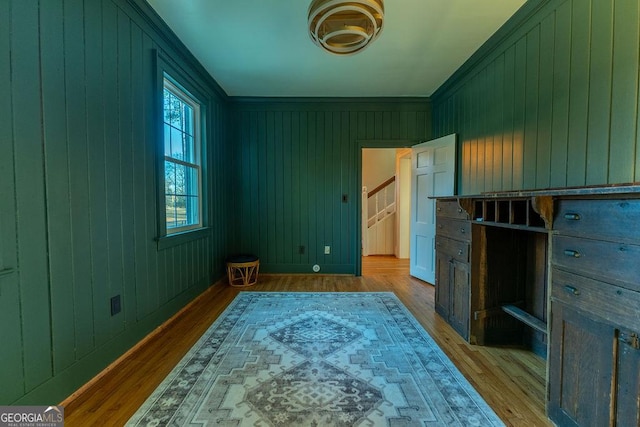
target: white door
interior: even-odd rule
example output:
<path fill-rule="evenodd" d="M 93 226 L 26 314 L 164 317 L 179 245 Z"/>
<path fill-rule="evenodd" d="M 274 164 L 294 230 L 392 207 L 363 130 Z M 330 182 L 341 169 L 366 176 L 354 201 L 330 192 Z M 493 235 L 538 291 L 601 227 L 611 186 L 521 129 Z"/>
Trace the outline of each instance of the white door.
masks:
<path fill-rule="evenodd" d="M 412 150 L 411 207 L 410 234 L 410 275 L 432 284 L 435 278 L 435 201 L 428 197 L 453 195 L 455 189 L 456 135 L 453 134 L 413 146 Z"/>

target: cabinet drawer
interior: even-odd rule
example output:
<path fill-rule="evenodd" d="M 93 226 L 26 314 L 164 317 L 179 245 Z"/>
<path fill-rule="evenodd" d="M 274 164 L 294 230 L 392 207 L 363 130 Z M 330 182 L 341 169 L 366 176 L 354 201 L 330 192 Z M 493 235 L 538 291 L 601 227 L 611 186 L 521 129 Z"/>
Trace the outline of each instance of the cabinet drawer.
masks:
<path fill-rule="evenodd" d="M 436 236 L 436 248 L 437 254 L 442 254 L 453 258 L 461 262 L 465 262 L 465 263 L 469 261 L 469 243 L 461 241 L 455 240 L 440 236 Z"/>
<path fill-rule="evenodd" d="M 640 199 L 619 200 L 610 200 L 559 200 L 554 222 L 553 229 L 563 234 L 571 234 L 597 236 L 607 239 L 629 241 L 640 239 Z"/>
<path fill-rule="evenodd" d="M 572 307 L 592 314 L 617 325 L 629 327 L 637 327 L 638 321 L 638 312 L 640 305 L 640 293 L 627 289 L 567 272 L 554 268 L 552 272 L 552 299 L 566 304 Z"/>
<path fill-rule="evenodd" d="M 468 213 L 461 208 L 456 200 L 436 200 L 436 215 L 441 216 L 465 220 L 469 219 Z"/>
<path fill-rule="evenodd" d="M 625 282 L 624 286 L 640 292 L 640 269 L 638 265 L 640 261 L 640 246 L 627 244 L 556 235 L 553 239 L 553 251 L 552 260 L 555 265 L 586 275 L 595 277 L 608 281 Z"/>
<path fill-rule="evenodd" d="M 469 241 L 471 237 L 471 224 L 469 221 L 465 221 L 439 217 L 436 222 L 436 235 L 443 236 L 458 240 Z"/>

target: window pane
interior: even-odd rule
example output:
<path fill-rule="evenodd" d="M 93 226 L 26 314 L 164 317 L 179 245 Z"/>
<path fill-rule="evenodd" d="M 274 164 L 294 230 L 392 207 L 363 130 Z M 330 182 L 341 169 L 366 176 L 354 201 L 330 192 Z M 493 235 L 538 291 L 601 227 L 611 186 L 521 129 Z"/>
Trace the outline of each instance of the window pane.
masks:
<path fill-rule="evenodd" d="M 171 152 L 170 156 L 176 159 L 185 160 L 184 151 L 183 133 L 177 129 L 172 127 L 171 130 L 171 148 L 172 152 Z"/>
<path fill-rule="evenodd" d="M 164 126 L 164 152 L 165 156 L 171 156 L 171 142 L 170 127 L 169 125 L 165 123 Z"/>
<path fill-rule="evenodd" d="M 182 227 L 188 225 L 186 213 L 186 208 L 187 202 L 185 196 L 166 196 L 166 207 L 167 211 L 166 220 L 167 228 L 171 228 Z"/>
<path fill-rule="evenodd" d="M 170 124 L 178 129 L 182 129 L 183 125 L 182 126 L 183 121 L 182 112 L 182 103 L 178 97 L 171 95 L 170 98 Z"/>
<path fill-rule="evenodd" d="M 198 178 L 199 170 L 193 167 L 185 167 L 185 171 L 187 178 L 185 184 L 185 195 L 194 196 L 196 197 L 199 196 L 199 182 Z"/>
<path fill-rule="evenodd" d="M 196 163 L 195 152 L 194 142 L 194 138 L 192 136 L 186 135 L 185 134 L 184 141 L 184 147 L 185 161 L 192 163 Z"/>
<path fill-rule="evenodd" d="M 187 167 L 179 164 L 174 165 L 176 171 L 175 176 L 175 193 L 178 195 L 187 195 Z"/>
<path fill-rule="evenodd" d="M 165 194 L 176 195 L 176 164 L 173 162 L 165 160 L 165 168 L 164 166 L 165 174 Z"/>
<path fill-rule="evenodd" d="M 170 91 L 166 89 L 164 91 L 164 122 L 168 124 L 171 120 L 171 99 L 172 95 Z"/>
<path fill-rule="evenodd" d="M 187 216 L 187 220 L 189 224 L 195 224 L 199 223 L 199 204 L 198 197 L 191 196 L 186 197 L 187 206 L 187 210 L 186 212 Z"/>
<path fill-rule="evenodd" d="M 193 126 L 194 116 L 193 108 L 185 103 L 184 114 L 184 131 L 190 135 L 194 135 L 194 130 Z"/>

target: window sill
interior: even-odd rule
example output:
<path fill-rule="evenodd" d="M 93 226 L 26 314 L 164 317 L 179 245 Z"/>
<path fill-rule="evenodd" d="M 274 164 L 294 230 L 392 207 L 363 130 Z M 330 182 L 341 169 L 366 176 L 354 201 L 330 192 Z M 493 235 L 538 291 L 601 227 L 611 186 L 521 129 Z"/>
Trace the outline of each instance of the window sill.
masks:
<path fill-rule="evenodd" d="M 210 235 L 210 227 L 204 227 L 202 228 L 196 229 L 183 232 L 160 237 L 156 239 L 157 243 L 157 249 L 162 250 L 176 246 L 195 240 L 204 238 Z"/>

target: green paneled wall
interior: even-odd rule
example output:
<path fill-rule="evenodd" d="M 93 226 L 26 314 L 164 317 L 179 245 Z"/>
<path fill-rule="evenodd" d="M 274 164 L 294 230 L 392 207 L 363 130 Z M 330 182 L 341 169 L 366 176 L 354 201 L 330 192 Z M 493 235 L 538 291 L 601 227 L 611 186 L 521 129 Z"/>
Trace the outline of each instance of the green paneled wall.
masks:
<path fill-rule="evenodd" d="M 639 48 L 640 30 L 640 3 L 636 0 L 539 0 L 530 2 L 447 82 L 432 96 L 434 137 L 455 132 L 459 134 L 459 190 L 463 194 L 491 191 L 640 182 Z"/>
<path fill-rule="evenodd" d="M 234 193 L 229 205 L 232 210 L 234 236 L 232 249 L 236 252 L 250 252 L 260 256 L 262 272 L 311 273 L 313 264 L 319 264 L 323 273 L 356 273 L 357 266 L 360 188 L 359 165 L 362 144 L 377 143 L 390 147 L 407 145 L 428 139 L 431 133 L 430 102 L 426 99 L 351 100 L 347 99 L 282 100 L 234 99 L 232 118 L 235 142 L 231 158 Z M 324 245 L 331 246 L 331 254 L 324 255 Z M 342 199 L 343 194 L 348 196 L 345 204 Z M 300 253 L 300 246 L 304 246 L 304 253 Z"/>
<path fill-rule="evenodd" d="M 145 2 L 120 0 L 6 0 L 0 2 L 0 337 L 0 403 L 57 404 L 220 277 L 227 245 L 227 219 L 222 201 L 227 198 L 227 97 L 151 12 L 144 14 Z M 210 118 L 207 143 L 208 222 L 212 231 L 208 237 L 159 251 L 156 242 L 156 137 L 154 133 L 154 50 L 161 51 L 208 91 Z M 122 313 L 110 315 L 110 297 L 122 296 Z"/>

